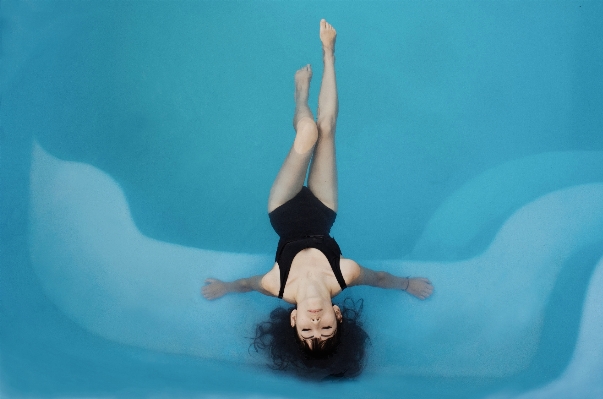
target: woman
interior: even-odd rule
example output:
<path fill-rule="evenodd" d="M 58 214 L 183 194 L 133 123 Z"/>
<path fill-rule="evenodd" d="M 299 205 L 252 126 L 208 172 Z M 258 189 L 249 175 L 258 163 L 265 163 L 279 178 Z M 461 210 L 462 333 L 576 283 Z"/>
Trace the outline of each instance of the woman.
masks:
<path fill-rule="evenodd" d="M 329 234 L 335 219 L 338 204 L 337 177 L 335 158 L 335 132 L 338 109 L 338 103 L 334 63 L 335 29 L 323 19 L 320 23 L 320 38 L 323 48 L 324 72 L 319 96 L 317 122 L 308 106 L 309 87 L 312 74 L 310 64 L 295 73 L 295 112 L 293 123 L 296 133 L 292 147 L 271 188 L 268 204 L 268 210 L 271 223 L 280 238 L 273 268 L 265 274 L 228 282 L 210 278 L 202 290 L 204 296 L 211 300 L 233 292 L 248 292 L 254 290 L 270 296 L 277 296 L 297 306 L 289 312 L 276 310 L 271 314 L 271 321 L 258 326 L 255 345 L 264 348 L 271 345 L 270 352 L 280 351 L 270 342 L 263 341 L 268 330 L 272 341 L 279 337 L 280 323 L 289 323 L 292 338 L 287 334 L 286 341 L 301 347 L 301 363 L 276 353 L 270 353 L 278 368 L 287 368 L 290 364 L 312 366 L 312 359 L 322 360 L 334 357 L 337 347 L 345 343 L 340 334 L 346 315 L 356 319 L 360 312 L 353 309 L 342 310 L 330 300 L 348 286 L 363 285 L 402 290 L 424 301 L 434 290 L 427 278 L 398 277 L 385 272 L 376 272 L 361 266 L 353 260 L 344 258 L 337 243 Z M 359 374 L 361 365 L 348 367 L 330 374 L 341 376 Z M 367 338 L 363 331 L 354 335 L 361 346 Z M 307 187 L 303 184 L 311 159 Z M 355 328 L 360 328 L 356 321 Z"/>

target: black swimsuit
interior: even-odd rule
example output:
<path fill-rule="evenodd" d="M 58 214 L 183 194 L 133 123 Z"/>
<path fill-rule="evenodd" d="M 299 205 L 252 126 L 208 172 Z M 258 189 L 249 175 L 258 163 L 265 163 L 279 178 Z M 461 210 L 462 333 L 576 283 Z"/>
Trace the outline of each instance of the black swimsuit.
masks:
<path fill-rule="evenodd" d="M 302 250 L 308 248 L 317 248 L 325 255 L 342 290 L 347 287 L 340 268 L 340 259 L 341 251 L 337 243 L 329 234 L 336 217 L 336 213 L 321 202 L 307 187 L 303 186 L 300 192 L 290 200 L 272 211 L 269 215 L 270 221 L 274 229 L 280 237 L 275 258 L 280 270 L 280 288 L 278 297 L 282 298 L 293 259 Z"/>

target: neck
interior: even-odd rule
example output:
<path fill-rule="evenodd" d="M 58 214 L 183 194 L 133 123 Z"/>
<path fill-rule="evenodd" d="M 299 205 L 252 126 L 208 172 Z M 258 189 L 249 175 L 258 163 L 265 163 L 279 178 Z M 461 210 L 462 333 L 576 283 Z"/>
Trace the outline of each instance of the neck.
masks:
<path fill-rule="evenodd" d="M 298 287 L 295 296 L 295 302 L 299 303 L 305 300 L 314 298 L 319 299 L 317 298 L 324 299 L 330 301 L 331 299 L 331 294 L 323 279 L 317 279 L 310 275 L 311 276 L 306 276 L 299 279 Z"/>

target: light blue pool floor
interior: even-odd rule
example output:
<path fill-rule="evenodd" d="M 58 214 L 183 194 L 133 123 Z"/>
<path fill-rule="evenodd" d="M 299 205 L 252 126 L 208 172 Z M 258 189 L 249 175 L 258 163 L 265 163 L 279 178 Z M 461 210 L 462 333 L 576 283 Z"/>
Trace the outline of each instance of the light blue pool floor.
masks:
<path fill-rule="evenodd" d="M 600 42 L 603 8 L 598 2 L 454 2 L 257 3 L 29 2 L 8 1 L 0 6 L 3 24 L 0 183 L 2 206 L 0 297 L 0 392 L 6 397 L 136 397 L 163 396 L 289 397 L 314 396 L 445 398 L 566 398 L 569 392 L 584 398 L 600 398 L 603 358 L 600 336 L 603 240 L 603 87 L 603 49 Z M 265 214 L 267 192 L 292 139 L 292 73 L 303 64 L 312 63 L 314 72 L 311 106 L 315 108 L 321 69 L 316 25 L 324 16 L 338 28 L 337 60 L 340 107 L 337 141 L 341 207 L 333 233 L 345 254 L 367 266 L 405 275 L 427 275 L 437 287 L 434 296 L 424 303 L 395 293 L 358 288 L 345 293 L 365 300 L 364 320 L 372 341 L 366 371 L 354 382 L 318 384 L 298 381 L 265 369 L 262 358 L 247 349 L 253 328 L 279 301 L 257 295 L 232 296 L 210 304 L 199 296 L 199 287 L 207 276 L 230 279 L 268 269 L 276 241 Z"/>

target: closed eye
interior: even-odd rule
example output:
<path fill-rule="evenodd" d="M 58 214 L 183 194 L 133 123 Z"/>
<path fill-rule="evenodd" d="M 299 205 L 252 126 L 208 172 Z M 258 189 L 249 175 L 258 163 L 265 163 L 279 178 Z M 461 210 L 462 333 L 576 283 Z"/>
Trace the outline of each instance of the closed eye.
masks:
<path fill-rule="evenodd" d="M 333 336 L 336 333 L 334 332 L 333 332 L 329 334 L 321 334 L 321 337 L 325 338 L 329 338 Z M 304 336 L 300 334 L 302 339 L 313 339 L 314 337 L 315 336 L 304 337 Z M 322 330 L 329 330 L 333 328 L 332 326 L 326 326 L 328 327 L 323 327 Z M 310 331 L 310 329 L 302 329 L 302 332 L 306 331 Z"/>

